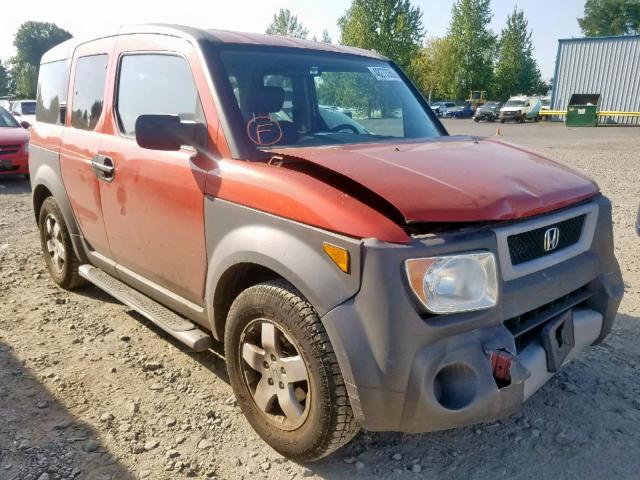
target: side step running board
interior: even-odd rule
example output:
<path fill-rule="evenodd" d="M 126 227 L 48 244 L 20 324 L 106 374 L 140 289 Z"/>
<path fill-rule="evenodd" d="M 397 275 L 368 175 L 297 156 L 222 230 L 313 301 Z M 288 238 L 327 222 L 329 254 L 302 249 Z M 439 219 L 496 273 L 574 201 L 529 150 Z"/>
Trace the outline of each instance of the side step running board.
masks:
<path fill-rule="evenodd" d="M 98 268 L 88 264 L 79 266 L 79 273 L 84 278 L 126 305 L 135 310 L 162 329 L 197 352 L 204 351 L 211 347 L 211 336 L 202 331 L 191 322 L 108 274 Z"/>

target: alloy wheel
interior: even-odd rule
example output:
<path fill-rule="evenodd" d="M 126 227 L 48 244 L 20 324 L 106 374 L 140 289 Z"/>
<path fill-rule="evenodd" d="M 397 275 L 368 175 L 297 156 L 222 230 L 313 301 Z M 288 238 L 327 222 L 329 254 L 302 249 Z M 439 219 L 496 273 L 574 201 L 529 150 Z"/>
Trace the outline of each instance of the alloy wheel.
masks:
<path fill-rule="evenodd" d="M 52 266 L 58 273 L 63 271 L 66 258 L 66 253 L 62 236 L 62 232 L 59 224 L 55 216 L 51 214 L 48 214 L 45 219 L 44 230 L 46 249 L 51 261 Z"/>
<path fill-rule="evenodd" d="M 309 412 L 311 401 L 311 384 L 308 370 L 299 348 L 293 339 L 283 331 L 281 327 L 267 319 L 257 319 L 249 323 L 245 328 L 240 338 L 240 365 L 246 385 L 258 409 L 268 421 L 283 430 L 292 430 L 298 428 L 305 420 Z"/>

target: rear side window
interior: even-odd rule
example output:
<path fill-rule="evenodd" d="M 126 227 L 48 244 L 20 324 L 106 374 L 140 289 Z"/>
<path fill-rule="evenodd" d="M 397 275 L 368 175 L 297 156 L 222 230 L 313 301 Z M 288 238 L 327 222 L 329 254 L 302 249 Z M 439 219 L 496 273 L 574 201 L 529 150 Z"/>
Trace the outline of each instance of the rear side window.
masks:
<path fill-rule="evenodd" d="M 121 61 L 120 67 L 116 110 L 121 131 L 128 136 L 135 136 L 135 123 L 139 115 L 148 114 L 178 114 L 182 120 L 192 120 L 205 121 L 200 101 L 190 69 L 185 59 L 178 56 L 159 54 L 133 54 L 124 56 Z"/>
<path fill-rule="evenodd" d="M 64 110 L 67 100 L 69 77 L 69 65 L 67 60 L 62 60 L 41 65 L 40 67 L 37 90 L 36 115 L 36 121 L 52 124 L 61 125 L 64 123 Z"/>
<path fill-rule="evenodd" d="M 104 94 L 108 56 L 106 55 L 97 55 L 79 58 L 76 65 L 74 88 L 72 103 L 71 125 L 76 128 L 86 130 L 92 130 L 94 129 L 103 110 Z"/>

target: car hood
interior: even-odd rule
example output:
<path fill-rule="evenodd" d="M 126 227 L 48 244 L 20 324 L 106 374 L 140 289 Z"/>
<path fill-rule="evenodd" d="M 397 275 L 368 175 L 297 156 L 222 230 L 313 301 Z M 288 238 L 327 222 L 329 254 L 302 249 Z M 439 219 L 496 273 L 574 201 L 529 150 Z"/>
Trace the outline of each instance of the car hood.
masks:
<path fill-rule="evenodd" d="M 381 197 L 395 207 L 408 223 L 431 222 L 474 222 L 516 219 L 548 212 L 581 201 L 598 193 L 598 186 L 585 175 L 528 150 L 496 140 L 470 137 L 450 136 L 413 143 L 362 144 L 323 148 L 285 148 L 277 150 L 280 154 L 317 165 L 346 177 L 374 193 L 371 198 Z"/>
<path fill-rule="evenodd" d="M 23 143 L 27 141 L 29 137 L 29 132 L 21 127 L 17 128 L 7 127 L 0 127 L 0 145 L 10 145 L 19 144 Z"/>
<path fill-rule="evenodd" d="M 502 112 L 509 112 L 520 111 L 524 109 L 526 107 L 522 106 L 514 106 L 512 107 L 503 107 L 499 110 Z"/>

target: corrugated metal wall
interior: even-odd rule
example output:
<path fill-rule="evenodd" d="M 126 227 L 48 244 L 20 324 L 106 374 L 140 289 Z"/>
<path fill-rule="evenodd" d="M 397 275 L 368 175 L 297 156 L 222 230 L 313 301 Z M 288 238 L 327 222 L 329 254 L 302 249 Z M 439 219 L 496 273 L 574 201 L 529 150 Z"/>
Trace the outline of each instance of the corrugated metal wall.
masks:
<path fill-rule="evenodd" d="M 640 36 L 627 36 L 625 37 L 608 37 L 576 39 L 561 39 L 559 42 L 552 97 L 552 110 L 565 110 L 573 93 L 601 93 L 600 110 L 633 111 L 640 111 Z M 640 119 L 618 117 L 613 119 L 618 123 L 640 123 Z"/>

